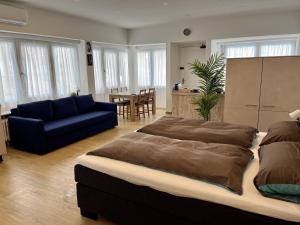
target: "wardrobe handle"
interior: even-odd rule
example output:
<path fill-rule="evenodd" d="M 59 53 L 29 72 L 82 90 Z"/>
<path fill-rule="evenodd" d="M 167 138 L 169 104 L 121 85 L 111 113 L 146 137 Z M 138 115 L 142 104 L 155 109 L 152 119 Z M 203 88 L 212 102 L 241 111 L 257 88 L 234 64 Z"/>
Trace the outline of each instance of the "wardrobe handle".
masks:
<path fill-rule="evenodd" d="M 249 107 L 257 107 L 259 105 L 251 104 L 247 104 L 244 106 Z"/>
<path fill-rule="evenodd" d="M 275 106 L 273 105 L 263 105 L 264 108 L 275 108 Z"/>

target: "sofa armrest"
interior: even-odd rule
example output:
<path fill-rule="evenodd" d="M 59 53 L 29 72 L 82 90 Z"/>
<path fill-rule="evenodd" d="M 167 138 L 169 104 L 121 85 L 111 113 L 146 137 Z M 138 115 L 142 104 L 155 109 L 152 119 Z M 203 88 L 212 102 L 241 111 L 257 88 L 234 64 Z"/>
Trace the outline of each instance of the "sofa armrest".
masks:
<path fill-rule="evenodd" d="M 37 119 L 27 118 L 15 116 L 10 116 L 8 119 L 9 131 L 12 145 L 18 148 L 38 153 L 43 152 L 45 149 L 45 144 L 46 140 L 44 128 L 44 124 L 43 120 Z"/>
<path fill-rule="evenodd" d="M 117 113 L 117 105 L 114 103 L 98 102 L 96 102 L 96 108 L 95 106 L 96 111 L 115 111 L 113 112 Z"/>

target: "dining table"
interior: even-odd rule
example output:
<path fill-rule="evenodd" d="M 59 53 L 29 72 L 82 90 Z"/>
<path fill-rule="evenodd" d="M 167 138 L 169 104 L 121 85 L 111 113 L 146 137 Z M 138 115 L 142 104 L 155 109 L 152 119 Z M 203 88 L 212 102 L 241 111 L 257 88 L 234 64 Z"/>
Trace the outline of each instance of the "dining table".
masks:
<path fill-rule="evenodd" d="M 115 102 L 115 99 L 124 99 L 129 101 L 130 103 L 130 119 L 131 121 L 135 121 L 136 119 L 135 110 L 136 112 L 136 104 L 138 101 L 138 96 L 140 95 L 139 93 L 127 92 L 120 92 L 116 93 L 110 93 L 109 96 L 109 101 L 111 102 Z M 154 94 L 151 106 L 152 108 L 152 114 L 156 114 L 156 94 L 154 91 Z"/>

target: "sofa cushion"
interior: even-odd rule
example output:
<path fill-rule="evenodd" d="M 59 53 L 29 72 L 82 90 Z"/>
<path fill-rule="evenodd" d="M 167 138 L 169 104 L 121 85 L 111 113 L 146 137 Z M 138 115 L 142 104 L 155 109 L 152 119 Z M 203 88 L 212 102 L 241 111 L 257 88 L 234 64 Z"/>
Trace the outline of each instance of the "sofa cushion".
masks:
<path fill-rule="evenodd" d="M 87 95 L 77 96 L 74 97 L 78 108 L 79 113 L 84 113 L 93 111 L 93 110 L 95 106 L 95 102 L 91 94 Z"/>
<path fill-rule="evenodd" d="M 54 121 L 52 121 L 45 123 L 44 127 L 46 134 L 50 137 L 60 135 L 71 132 L 75 131 L 84 127 L 98 123 L 100 123 L 103 121 L 113 119 L 115 115 L 113 112 L 103 111 L 99 112 L 92 112 L 71 117 Z M 98 125 L 101 126 L 101 124 Z"/>
<path fill-rule="evenodd" d="M 50 100 L 44 100 L 46 101 L 41 101 L 24 104 L 19 105 L 17 106 L 19 114 L 19 116 L 24 117 L 38 119 L 40 119 L 44 121 L 49 121 L 53 119 L 53 110 L 52 105 Z"/>
<path fill-rule="evenodd" d="M 74 99 L 73 97 L 66 97 L 68 98 L 63 98 L 55 100 L 52 101 L 54 115 L 54 119 L 60 119 L 70 117 L 78 114 L 78 110 Z"/>

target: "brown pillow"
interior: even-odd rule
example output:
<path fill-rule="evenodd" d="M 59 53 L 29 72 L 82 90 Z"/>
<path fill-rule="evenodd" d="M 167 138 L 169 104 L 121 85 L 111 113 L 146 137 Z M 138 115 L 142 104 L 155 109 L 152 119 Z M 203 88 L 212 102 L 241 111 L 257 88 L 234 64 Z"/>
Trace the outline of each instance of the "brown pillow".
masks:
<path fill-rule="evenodd" d="M 298 125 L 296 121 L 281 121 L 283 122 L 278 122 L 271 125 L 266 136 L 263 139 L 260 145 L 261 146 L 269 144 L 276 142 L 290 141 L 295 142 L 300 142 L 300 127 L 298 127 Z"/>
<path fill-rule="evenodd" d="M 263 146 L 259 150 L 259 159 L 260 163 L 259 167 L 259 171 L 254 180 L 254 183 L 256 187 L 264 196 L 283 200 L 298 203 L 300 203 L 300 142 L 278 142 Z"/>

